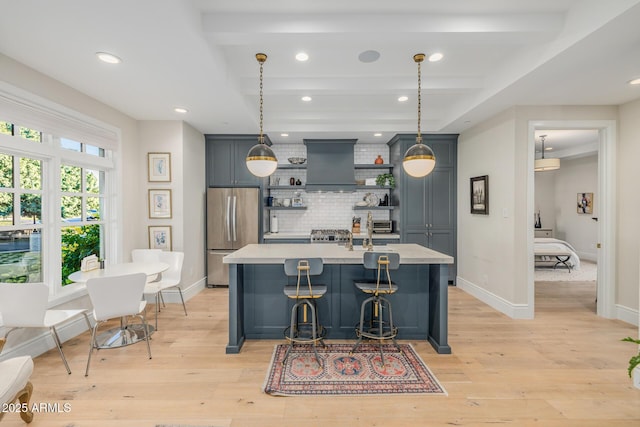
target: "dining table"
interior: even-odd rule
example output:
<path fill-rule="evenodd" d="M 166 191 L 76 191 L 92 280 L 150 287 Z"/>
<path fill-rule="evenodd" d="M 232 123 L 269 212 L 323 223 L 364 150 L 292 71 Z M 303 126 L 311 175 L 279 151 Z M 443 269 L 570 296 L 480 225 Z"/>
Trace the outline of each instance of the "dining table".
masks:
<path fill-rule="evenodd" d="M 160 280 L 162 273 L 169 268 L 169 264 L 160 262 L 129 262 L 127 263 L 121 263 L 107 264 L 102 268 L 94 269 L 86 271 L 77 271 L 70 274 L 69 279 L 74 282 L 79 283 L 86 283 L 89 279 L 103 277 L 113 277 L 130 274 L 143 273 L 147 275 L 147 281 L 155 281 Z M 131 325 L 127 324 L 126 319 L 122 318 L 119 327 L 110 329 L 99 334 L 96 339 L 98 348 L 116 348 L 130 345 L 145 339 L 148 334 L 152 334 L 155 330 L 153 326 L 147 323 L 147 331 L 142 324 L 135 324 Z"/>

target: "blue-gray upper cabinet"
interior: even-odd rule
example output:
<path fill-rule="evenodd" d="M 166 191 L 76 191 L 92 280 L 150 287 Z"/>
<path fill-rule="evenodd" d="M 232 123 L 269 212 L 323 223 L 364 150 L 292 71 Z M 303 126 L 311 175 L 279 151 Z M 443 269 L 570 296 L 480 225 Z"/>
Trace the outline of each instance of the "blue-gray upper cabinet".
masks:
<path fill-rule="evenodd" d="M 206 165 L 207 187 L 248 187 L 261 186 L 261 179 L 251 174 L 246 165 L 245 158 L 251 147 L 258 143 L 258 139 L 257 135 L 206 135 Z M 267 143 L 271 145 L 267 137 Z"/>
<path fill-rule="evenodd" d="M 416 243 L 454 257 L 456 256 L 456 176 L 457 134 L 433 134 L 423 135 L 423 142 L 433 149 L 436 159 L 436 165 L 432 173 L 423 178 L 414 178 L 406 174 L 401 166 L 404 154 L 409 147 L 415 144 L 415 134 L 400 134 L 391 139 L 388 144 L 390 148 L 390 159 L 396 166 L 393 171 L 397 184 L 396 190 L 392 192 L 392 202 L 399 207 L 392 213 L 403 243 Z M 455 282 L 456 269 L 455 264 L 450 268 L 449 281 Z"/>

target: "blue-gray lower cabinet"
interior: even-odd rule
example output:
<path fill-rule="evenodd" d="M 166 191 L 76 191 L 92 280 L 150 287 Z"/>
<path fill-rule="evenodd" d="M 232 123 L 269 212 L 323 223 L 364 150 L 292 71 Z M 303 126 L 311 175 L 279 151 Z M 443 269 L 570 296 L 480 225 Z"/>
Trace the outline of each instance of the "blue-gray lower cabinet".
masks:
<path fill-rule="evenodd" d="M 284 339 L 284 330 L 288 326 L 293 302 L 283 294 L 283 287 L 288 283 L 294 285 L 296 279 L 285 276 L 282 264 L 229 264 L 230 283 L 229 288 L 229 341 L 226 353 L 238 353 L 245 339 Z M 405 264 L 393 273 L 394 282 L 398 283 L 399 290 L 388 298 L 392 301 L 394 321 L 399 330 L 398 339 L 428 340 L 438 353 L 449 354 L 447 316 L 448 305 L 446 265 L 434 264 Z M 356 340 L 355 325 L 359 320 L 360 306 L 365 297 L 353 284 L 353 280 L 364 278 L 367 273 L 361 265 L 339 264 L 325 264 L 323 274 L 314 277 L 313 284 L 326 284 L 329 292 L 317 301 L 319 321 L 327 330 L 327 339 L 339 339 Z"/>
<path fill-rule="evenodd" d="M 393 171 L 398 187 L 392 193 L 390 202 L 398 208 L 391 212 L 401 236 L 401 243 L 416 243 L 451 256 L 456 257 L 457 183 L 456 175 L 457 153 L 457 134 L 423 134 L 423 142 L 432 148 L 436 157 L 436 166 L 430 174 L 423 178 L 414 178 L 407 175 L 401 167 L 396 167 Z M 388 142 L 391 162 L 400 165 L 407 149 L 416 143 L 415 134 L 398 134 Z M 450 283 L 455 283 L 456 271 L 456 263 L 449 265 L 448 279 Z"/>

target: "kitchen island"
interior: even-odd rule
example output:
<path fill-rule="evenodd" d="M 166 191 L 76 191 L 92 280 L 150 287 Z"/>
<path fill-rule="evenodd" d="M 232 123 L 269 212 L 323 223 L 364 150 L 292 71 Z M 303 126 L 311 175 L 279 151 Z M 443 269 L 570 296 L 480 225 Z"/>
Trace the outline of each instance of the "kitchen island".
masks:
<path fill-rule="evenodd" d="M 362 265 L 364 249 L 355 245 L 352 252 L 337 244 L 320 243 L 316 244 L 250 244 L 224 257 L 223 262 L 229 265 L 229 340 L 226 353 L 239 353 L 245 339 L 284 339 L 284 329 L 288 326 L 292 301 L 283 294 L 284 284 L 295 284 L 295 278 L 285 277 L 283 263 L 286 258 L 322 258 L 324 265 L 323 275 L 312 277 L 312 283 L 328 285 L 328 293 L 317 301 L 319 321 L 327 330 L 326 339 L 356 339 L 355 326 L 359 319 L 360 305 L 365 296 L 354 287 L 353 281 L 367 276 L 373 278 L 374 272 L 364 270 Z M 448 264 L 454 263 L 452 257 L 415 244 L 387 244 L 373 247 L 376 252 L 392 251 L 400 254 L 400 269 L 391 272 L 392 278 L 398 285 L 398 291 L 390 297 L 393 306 L 394 322 L 398 327 L 398 339 L 428 340 L 437 352 L 443 354 L 451 353 L 447 338 L 448 332 Z"/>

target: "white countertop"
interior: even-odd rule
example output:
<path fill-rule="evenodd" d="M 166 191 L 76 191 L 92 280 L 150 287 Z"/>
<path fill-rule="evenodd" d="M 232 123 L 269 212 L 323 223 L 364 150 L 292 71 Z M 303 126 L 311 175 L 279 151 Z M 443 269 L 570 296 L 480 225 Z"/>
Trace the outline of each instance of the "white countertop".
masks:
<path fill-rule="evenodd" d="M 224 257 L 222 263 L 229 264 L 282 264 L 285 259 L 296 258 L 319 257 L 327 264 L 362 264 L 364 251 L 360 245 L 354 245 L 354 251 L 348 251 L 344 246 L 330 243 L 288 244 L 273 243 L 275 244 L 250 244 Z M 385 251 L 396 252 L 400 254 L 400 264 L 451 264 L 455 261 L 452 257 L 416 244 L 388 244 L 386 245 L 374 246 L 374 251 Z"/>
<path fill-rule="evenodd" d="M 298 233 L 282 232 L 280 233 L 266 233 L 263 235 L 264 239 L 310 239 L 310 233 Z M 400 239 L 400 235 L 393 233 L 373 233 L 373 239 Z M 363 239 L 368 237 L 366 231 L 365 233 L 355 234 L 353 236 L 354 239 Z"/>

